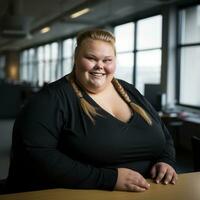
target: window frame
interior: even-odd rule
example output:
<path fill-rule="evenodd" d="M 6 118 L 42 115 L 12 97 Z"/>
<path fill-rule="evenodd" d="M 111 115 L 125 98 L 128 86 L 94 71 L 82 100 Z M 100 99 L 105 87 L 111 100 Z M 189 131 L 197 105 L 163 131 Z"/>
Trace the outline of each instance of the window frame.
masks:
<path fill-rule="evenodd" d="M 132 79 L 132 84 L 135 85 L 136 85 L 136 81 L 137 63 L 137 56 L 138 52 L 140 52 L 154 50 L 160 49 L 161 51 L 161 63 L 160 76 L 160 80 L 158 84 L 161 85 L 162 81 L 162 75 L 163 61 L 162 56 L 163 58 L 163 24 L 164 18 L 163 14 L 159 9 L 159 11 L 151 13 L 151 14 L 144 15 L 143 17 L 139 17 L 127 20 L 118 24 L 113 24 L 113 29 L 117 26 L 119 26 L 128 23 L 132 22 L 134 25 L 134 36 L 133 40 L 134 44 L 133 49 L 134 50 L 128 52 L 133 54 L 133 62 Z M 142 50 L 140 49 L 139 51 L 137 48 L 137 37 L 138 21 L 152 17 L 159 16 L 159 14 L 162 18 L 162 24 L 161 31 L 162 31 L 161 36 L 161 47 L 157 48 L 150 48 Z"/>
<path fill-rule="evenodd" d="M 200 105 L 198 106 L 186 104 L 181 103 L 180 101 L 181 83 L 181 51 L 183 48 L 200 46 L 200 40 L 199 42 L 195 42 L 182 44 L 181 41 L 182 32 L 181 30 L 182 26 L 181 15 L 181 11 L 186 9 L 189 8 L 194 7 L 199 5 L 200 7 L 200 3 L 192 3 L 192 4 L 184 6 L 180 6 L 177 10 L 177 22 L 178 26 L 177 37 L 177 49 L 176 47 L 177 54 L 176 61 L 177 65 L 176 74 L 176 98 L 177 100 L 176 105 L 184 108 L 188 108 L 200 110 Z"/>

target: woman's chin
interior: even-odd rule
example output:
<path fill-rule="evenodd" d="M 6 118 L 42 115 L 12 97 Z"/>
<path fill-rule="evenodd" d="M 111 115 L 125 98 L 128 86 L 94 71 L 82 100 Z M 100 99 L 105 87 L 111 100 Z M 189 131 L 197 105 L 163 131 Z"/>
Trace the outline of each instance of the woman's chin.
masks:
<path fill-rule="evenodd" d="M 106 86 L 107 85 L 103 84 L 96 83 L 94 84 L 90 84 L 90 85 L 87 89 L 88 91 L 95 94 L 95 93 L 99 93 L 99 92 L 103 91 Z"/>

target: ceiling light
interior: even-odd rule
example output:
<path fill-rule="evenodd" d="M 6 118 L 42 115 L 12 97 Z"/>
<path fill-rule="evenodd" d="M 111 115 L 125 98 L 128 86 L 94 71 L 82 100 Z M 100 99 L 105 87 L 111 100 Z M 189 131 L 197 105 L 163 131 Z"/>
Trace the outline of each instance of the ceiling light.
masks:
<path fill-rule="evenodd" d="M 40 30 L 41 33 L 46 33 L 50 31 L 50 27 L 46 27 Z"/>
<path fill-rule="evenodd" d="M 91 9 L 90 8 L 87 8 L 83 9 L 74 13 L 70 15 L 70 18 L 76 18 L 87 13 L 91 11 Z"/>

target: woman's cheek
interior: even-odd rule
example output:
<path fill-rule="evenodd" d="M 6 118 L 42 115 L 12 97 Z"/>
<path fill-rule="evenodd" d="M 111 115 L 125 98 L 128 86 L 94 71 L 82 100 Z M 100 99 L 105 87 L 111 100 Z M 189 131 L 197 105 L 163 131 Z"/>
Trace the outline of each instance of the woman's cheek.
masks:
<path fill-rule="evenodd" d="M 114 74 L 115 72 L 116 67 L 115 64 L 114 64 L 107 66 L 105 70 L 108 74 Z"/>
<path fill-rule="evenodd" d="M 83 70 L 87 71 L 91 70 L 94 66 L 95 65 L 91 62 L 87 61 L 83 61 L 81 65 L 83 69 Z"/>

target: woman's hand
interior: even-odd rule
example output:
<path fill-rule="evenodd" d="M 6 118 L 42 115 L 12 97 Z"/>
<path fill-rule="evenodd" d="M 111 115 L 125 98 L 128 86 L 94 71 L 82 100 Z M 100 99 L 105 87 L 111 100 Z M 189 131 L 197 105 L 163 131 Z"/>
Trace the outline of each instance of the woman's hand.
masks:
<path fill-rule="evenodd" d="M 168 164 L 163 162 L 159 162 L 155 164 L 152 168 L 150 173 L 152 178 L 153 179 L 154 179 L 156 183 L 164 182 L 162 183 L 166 184 L 170 183 L 175 184 L 178 178 L 176 171 Z"/>
<path fill-rule="evenodd" d="M 128 191 L 141 192 L 146 190 L 149 189 L 150 185 L 145 179 L 142 175 L 137 172 L 127 168 L 118 168 L 118 176 L 117 181 L 115 186 L 115 190 L 121 190 Z"/>

